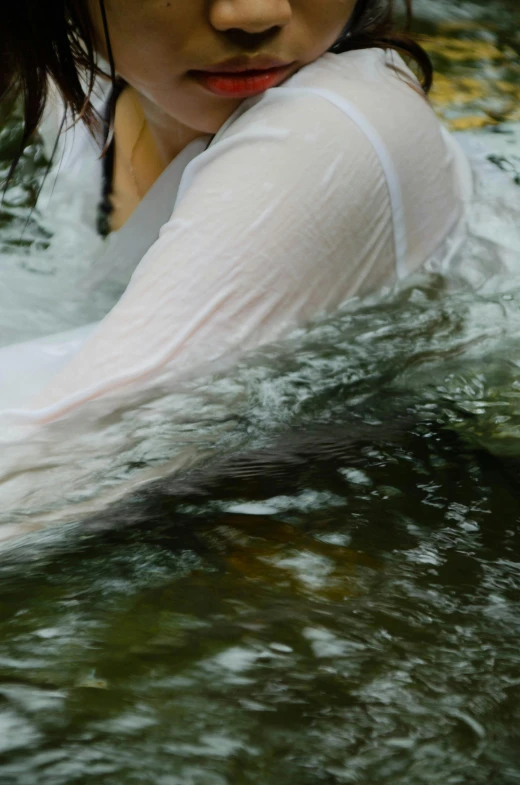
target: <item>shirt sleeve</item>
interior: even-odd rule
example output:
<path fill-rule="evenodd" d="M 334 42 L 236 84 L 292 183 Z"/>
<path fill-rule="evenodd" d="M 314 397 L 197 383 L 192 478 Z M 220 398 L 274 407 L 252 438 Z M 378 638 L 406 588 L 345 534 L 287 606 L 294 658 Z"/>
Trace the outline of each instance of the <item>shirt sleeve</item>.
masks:
<path fill-rule="evenodd" d="M 138 266 L 123 296 L 68 365 L 41 394 L 36 406 L 51 413 L 166 372 L 170 380 L 181 379 L 206 366 L 281 337 L 296 326 L 339 305 L 344 300 L 392 279 L 395 267 L 391 208 L 386 180 L 378 158 L 363 132 L 332 104 L 313 94 L 259 102 L 235 121 L 221 139 L 186 168 L 174 213 Z"/>

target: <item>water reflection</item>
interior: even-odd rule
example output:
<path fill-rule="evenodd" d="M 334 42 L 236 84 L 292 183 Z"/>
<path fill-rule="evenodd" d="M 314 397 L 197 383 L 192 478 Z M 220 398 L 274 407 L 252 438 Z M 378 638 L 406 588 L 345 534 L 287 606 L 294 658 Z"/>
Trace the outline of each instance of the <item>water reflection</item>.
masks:
<path fill-rule="evenodd" d="M 211 465 L 154 485 L 58 542 L 6 553 L 1 569 L 3 613 L 0 649 L 0 693 L 4 699 L 3 721 L 13 732 L 4 736 L 9 754 L 0 768 L 4 782 L 64 783 L 97 781 L 135 782 L 144 769 L 158 782 L 278 782 L 282 767 L 286 782 L 441 782 L 488 783 L 498 771 L 502 782 L 514 782 L 517 775 L 515 744 L 519 681 L 518 486 L 505 480 L 501 461 L 475 449 L 439 424 L 438 411 L 428 420 L 415 416 L 409 403 L 405 426 L 354 434 L 325 428 L 314 436 L 289 433 L 283 442 L 217 468 Z"/>
<path fill-rule="evenodd" d="M 434 35 L 424 34 L 420 39 L 435 62 L 437 72 L 432 97 L 435 107 L 448 125 L 454 130 L 463 130 L 497 125 L 502 122 L 520 120 L 520 67 L 518 50 L 498 26 L 469 21 L 457 22 L 446 21 L 437 26 Z"/>

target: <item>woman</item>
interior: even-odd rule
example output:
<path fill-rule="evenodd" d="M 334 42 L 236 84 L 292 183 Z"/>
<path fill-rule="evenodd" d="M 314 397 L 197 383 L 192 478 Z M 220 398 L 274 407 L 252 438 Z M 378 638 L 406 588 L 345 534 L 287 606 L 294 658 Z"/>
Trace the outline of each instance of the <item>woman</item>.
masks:
<path fill-rule="evenodd" d="M 465 160 L 437 121 L 425 96 L 432 79 L 429 59 L 418 45 L 393 33 L 390 0 L 113 0 L 19 0 L 9 5 L 0 36 L 7 66 L 0 92 L 22 92 L 25 102 L 25 144 L 39 123 L 48 95 L 50 76 L 69 111 L 87 125 L 112 164 L 105 167 L 104 207 L 110 228 L 122 227 L 122 249 L 137 267 L 122 298 L 102 322 L 65 346 L 58 364 L 41 362 L 47 384 L 31 405 L 35 418 L 54 418 L 82 402 L 164 374 L 174 380 L 283 335 L 297 325 L 413 271 L 431 257 L 447 254 L 459 233 L 469 181 Z M 98 54 L 108 62 L 112 86 L 105 126 L 99 122 L 92 93 L 99 74 Z M 395 50 L 414 58 L 423 74 L 423 88 Z M 41 343 L 32 345 L 32 359 L 45 353 Z"/>

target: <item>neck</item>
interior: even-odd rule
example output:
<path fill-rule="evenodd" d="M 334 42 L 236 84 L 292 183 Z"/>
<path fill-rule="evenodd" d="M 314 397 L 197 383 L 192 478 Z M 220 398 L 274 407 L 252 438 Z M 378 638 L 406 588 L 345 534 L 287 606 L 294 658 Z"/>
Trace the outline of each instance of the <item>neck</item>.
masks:
<path fill-rule="evenodd" d="M 190 143 L 195 139 L 204 135 L 202 132 L 189 128 L 160 110 L 143 95 L 138 94 L 138 99 L 143 109 L 148 127 L 153 138 L 165 167 Z"/>

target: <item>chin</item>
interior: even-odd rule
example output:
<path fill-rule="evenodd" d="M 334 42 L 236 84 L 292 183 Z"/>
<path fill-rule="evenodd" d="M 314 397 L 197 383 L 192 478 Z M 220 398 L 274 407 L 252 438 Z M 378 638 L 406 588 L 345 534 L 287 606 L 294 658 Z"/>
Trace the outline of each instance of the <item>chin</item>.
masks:
<path fill-rule="evenodd" d="M 244 100 L 230 99 L 231 100 L 221 101 L 218 107 L 212 106 L 207 108 L 207 111 L 201 111 L 195 116 L 190 117 L 186 119 L 185 125 L 204 134 L 216 134 L 233 113 Z"/>

